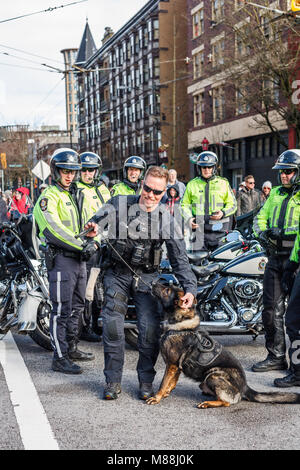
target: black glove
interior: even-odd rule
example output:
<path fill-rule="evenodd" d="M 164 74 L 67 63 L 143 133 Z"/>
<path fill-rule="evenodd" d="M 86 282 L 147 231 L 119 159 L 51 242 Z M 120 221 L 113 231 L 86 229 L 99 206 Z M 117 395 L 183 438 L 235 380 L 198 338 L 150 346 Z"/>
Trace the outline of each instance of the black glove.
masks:
<path fill-rule="evenodd" d="M 293 285 L 295 278 L 295 273 L 298 267 L 298 263 L 289 260 L 286 264 L 284 270 L 281 281 L 281 286 L 283 291 L 285 295 L 289 295 L 292 291 Z"/>
<path fill-rule="evenodd" d="M 268 235 L 269 231 L 270 230 L 266 230 L 262 232 L 261 232 L 258 237 L 259 241 L 263 247 L 267 247 L 269 244 L 270 243 Z"/>
<path fill-rule="evenodd" d="M 95 254 L 98 249 L 98 244 L 93 240 L 91 241 L 89 241 L 84 247 L 81 253 L 81 261 L 87 261 Z"/>
<path fill-rule="evenodd" d="M 277 227 L 275 228 L 271 228 L 267 230 L 268 238 L 272 239 L 273 240 L 278 240 L 282 239 L 283 231 L 283 230 Z"/>

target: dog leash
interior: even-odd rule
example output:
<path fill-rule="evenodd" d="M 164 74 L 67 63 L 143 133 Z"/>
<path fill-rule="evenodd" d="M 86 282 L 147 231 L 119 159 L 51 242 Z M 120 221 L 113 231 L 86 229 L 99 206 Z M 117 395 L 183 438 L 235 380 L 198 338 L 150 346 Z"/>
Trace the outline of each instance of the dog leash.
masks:
<path fill-rule="evenodd" d="M 134 275 L 135 282 L 137 287 L 139 281 L 140 281 L 149 288 L 151 292 L 152 288 L 152 284 L 148 283 L 142 279 L 142 278 L 126 261 L 114 247 L 107 238 L 103 238 L 102 240 L 106 242 L 108 245 L 115 253 L 126 266 Z M 89 228 L 81 232 L 77 235 L 76 234 L 75 238 L 81 238 L 91 231 L 92 227 Z"/>
<path fill-rule="evenodd" d="M 108 239 L 104 238 L 103 239 L 108 245 L 115 253 L 131 272 L 134 274 L 135 284 L 136 288 L 138 286 L 138 282 L 140 281 L 149 288 L 150 288 L 150 292 L 152 289 L 152 284 L 148 283 L 145 281 L 143 279 L 126 261 L 114 247 L 109 241 Z"/>

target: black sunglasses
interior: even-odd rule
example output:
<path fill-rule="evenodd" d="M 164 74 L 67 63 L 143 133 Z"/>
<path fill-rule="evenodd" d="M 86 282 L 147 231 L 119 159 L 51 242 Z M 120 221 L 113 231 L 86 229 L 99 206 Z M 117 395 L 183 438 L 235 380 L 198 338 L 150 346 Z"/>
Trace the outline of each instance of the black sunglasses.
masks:
<path fill-rule="evenodd" d="M 291 169 L 291 168 L 289 169 L 282 169 L 281 168 L 280 173 L 283 173 L 289 175 L 293 173 L 294 171 L 295 173 L 295 169 Z"/>
<path fill-rule="evenodd" d="M 159 196 L 157 195 L 161 195 L 164 191 L 165 190 L 158 190 L 152 189 L 152 188 L 148 186 L 144 183 L 143 186 L 143 190 L 144 190 L 148 193 L 150 193 L 152 191 L 154 195 Z"/>
<path fill-rule="evenodd" d="M 96 170 L 96 168 L 82 168 L 81 171 L 84 172 L 90 172 L 90 173 Z"/>
<path fill-rule="evenodd" d="M 60 170 L 63 174 L 67 175 L 68 174 L 75 174 L 76 172 L 76 170 L 66 169 L 62 169 Z"/>

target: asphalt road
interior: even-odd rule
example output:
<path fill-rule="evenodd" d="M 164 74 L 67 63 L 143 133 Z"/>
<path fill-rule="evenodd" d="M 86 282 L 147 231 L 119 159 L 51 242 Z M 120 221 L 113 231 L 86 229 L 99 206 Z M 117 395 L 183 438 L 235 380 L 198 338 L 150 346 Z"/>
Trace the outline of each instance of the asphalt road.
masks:
<path fill-rule="evenodd" d="M 102 400 L 103 382 L 103 345 L 81 342 L 81 348 L 93 352 L 96 356 L 96 361 L 84 364 L 84 373 L 78 376 L 69 376 L 53 372 L 51 368 L 51 353 L 43 350 L 28 337 L 15 335 L 14 338 L 27 368 L 58 446 L 62 450 L 179 450 L 288 449 L 300 449 L 300 405 L 279 405 L 251 403 L 244 401 L 237 405 L 227 408 L 200 410 L 195 405 L 203 398 L 197 384 L 182 376 L 176 388 L 168 398 L 162 401 L 159 405 L 149 406 L 137 399 L 138 386 L 136 372 L 137 352 L 126 345 L 126 357 L 122 387 L 123 391 L 118 400 L 108 402 Z M 221 343 L 229 348 L 241 361 L 245 369 L 250 387 L 263 391 L 274 391 L 272 384 L 275 377 L 283 376 L 285 372 L 272 372 L 261 374 L 250 372 L 252 363 L 265 358 L 264 340 L 261 336 L 254 342 L 250 336 L 217 336 Z M 1 421 L 0 450 L 21 450 L 25 448 L 16 414 L 18 403 L 12 403 L 10 396 L 12 390 L 8 387 L 3 369 L 0 365 L 0 405 Z M 157 374 L 154 387 L 158 387 L 164 371 L 163 361 L 160 356 L 157 366 Z M 28 409 L 28 418 L 29 422 L 31 409 Z M 300 392 L 299 388 L 289 389 Z M 40 430 L 32 429 L 33 433 Z"/>

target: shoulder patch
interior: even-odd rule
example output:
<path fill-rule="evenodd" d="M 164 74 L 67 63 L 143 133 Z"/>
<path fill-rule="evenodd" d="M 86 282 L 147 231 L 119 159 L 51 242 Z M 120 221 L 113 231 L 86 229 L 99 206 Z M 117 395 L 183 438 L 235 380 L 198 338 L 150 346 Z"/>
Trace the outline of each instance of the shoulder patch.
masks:
<path fill-rule="evenodd" d="M 39 204 L 42 211 L 46 211 L 47 210 L 48 200 L 47 198 L 43 198 L 41 199 Z"/>

